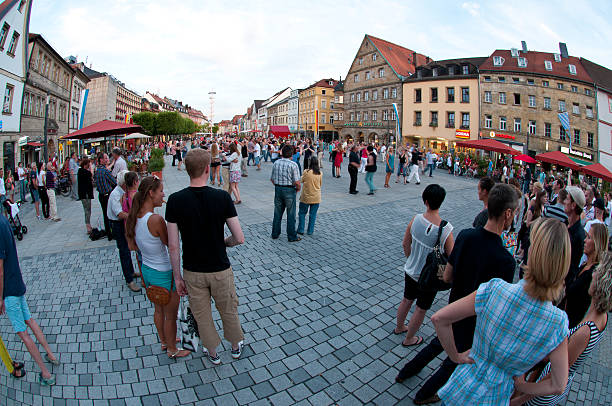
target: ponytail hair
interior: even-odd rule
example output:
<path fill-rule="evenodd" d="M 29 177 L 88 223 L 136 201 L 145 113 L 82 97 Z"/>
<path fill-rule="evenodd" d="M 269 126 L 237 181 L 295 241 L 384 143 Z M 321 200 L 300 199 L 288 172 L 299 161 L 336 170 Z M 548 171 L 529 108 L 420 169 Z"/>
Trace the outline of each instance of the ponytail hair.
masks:
<path fill-rule="evenodd" d="M 160 179 L 154 176 L 149 176 L 144 178 L 143 178 L 139 185 L 138 190 L 134 196 L 132 201 L 132 205 L 128 214 L 128 217 L 126 221 L 126 228 L 125 232 L 128 240 L 134 241 L 135 237 L 135 228 L 138 216 L 141 209 L 148 196 L 150 191 L 158 190 L 161 185 Z"/>

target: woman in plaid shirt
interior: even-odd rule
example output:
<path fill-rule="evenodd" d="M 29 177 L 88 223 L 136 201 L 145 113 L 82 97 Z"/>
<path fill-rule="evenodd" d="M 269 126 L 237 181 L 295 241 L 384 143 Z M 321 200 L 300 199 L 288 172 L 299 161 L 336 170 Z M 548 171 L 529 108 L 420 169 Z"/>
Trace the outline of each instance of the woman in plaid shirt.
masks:
<path fill-rule="evenodd" d="M 532 243 L 524 279 L 517 284 L 510 284 L 500 279 L 494 279 L 481 285 L 476 292 L 445 307 L 431 317 L 441 343 L 451 360 L 459 364 L 448 382 L 438 393 L 445 405 L 497 405 L 508 404 L 514 388 L 523 393 L 535 395 L 562 394 L 568 381 L 568 320 L 566 314 L 551 303 L 561 295 L 570 262 L 570 242 L 566 226 L 557 220 L 548 219 L 535 222 L 531 234 Z M 452 323 L 473 315 L 477 316 L 476 328 L 472 348 L 464 353 L 458 353 L 453 336 Z M 535 383 L 513 378 L 522 375 L 546 356 L 550 361 L 550 379 Z"/>

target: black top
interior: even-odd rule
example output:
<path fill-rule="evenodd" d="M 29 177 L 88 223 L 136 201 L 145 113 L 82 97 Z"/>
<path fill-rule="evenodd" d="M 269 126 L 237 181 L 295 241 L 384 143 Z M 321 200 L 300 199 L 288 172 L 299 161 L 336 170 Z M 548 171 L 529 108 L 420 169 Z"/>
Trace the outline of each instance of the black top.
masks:
<path fill-rule="evenodd" d="M 23 280 L 18 260 L 16 246 L 13 234 L 13 230 L 8 221 L 4 216 L 0 216 L 0 257 L 3 261 L 3 299 L 9 296 L 13 296 L 18 297 L 23 296 L 26 292 L 26 287 Z"/>
<path fill-rule="evenodd" d="M 400 154 L 399 157 L 399 163 L 401 164 L 405 164 L 406 160 L 406 155 L 404 154 Z"/>
<path fill-rule="evenodd" d="M 411 161 L 413 165 L 418 165 L 418 163 L 421 159 L 421 154 L 419 151 L 415 150 L 412 152 L 412 156 Z"/>
<path fill-rule="evenodd" d="M 588 292 L 592 279 L 592 274 L 597 265 L 596 264 L 585 270 L 585 265 L 579 268 L 579 272 L 566 286 L 565 296 L 559 306 L 560 308 L 565 310 L 568 316 L 570 330 L 581 322 L 589 308 L 591 302 L 591 298 Z"/>
<path fill-rule="evenodd" d="M 248 156 L 248 149 L 246 145 L 242 145 L 241 150 L 241 154 L 243 158 L 247 158 Z"/>
<path fill-rule="evenodd" d="M 486 224 L 488 220 L 488 209 L 485 208 L 476 216 L 473 222 L 473 228 L 483 228 Z"/>
<path fill-rule="evenodd" d="M 93 192 L 93 179 L 92 175 L 90 171 L 83 168 L 79 168 L 77 174 L 78 196 L 79 200 L 84 199 L 94 199 Z"/>
<path fill-rule="evenodd" d="M 373 152 L 368 155 L 371 157 L 372 157 L 373 164 L 371 165 L 366 165 L 365 167 L 365 171 L 368 172 L 376 172 L 377 168 L 376 161 L 376 156 Z"/>
<path fill-rule="evenodd" d="M 500 236 L 482 228 L 474 228 L 461 231 L 458 235 L 448 261 L 453 267 L 453 285 L 450 292 L 449 304 L 471 294 L 482 284 L 494 278 L 500 278 L 512 284 L 515 268 L 515 261 L 513 257 L 504 247 Z M 452 324 L 458 351 L 463 352 L 471 347 L 477 317 L 473 316 Z"/>
<path fill-rule="evenodd" d="M 571 249 L 571 258 L 569 271 L 566 277 L 565 281 L 567 286 L 569 286 L 569 282 L 573 280 L 578 273 L 580 260 L 583 254 L 585 237 L 586 237 L 584 229 L 580 221 L 578 221 L 570 227 L 568 229 L 570 239 Z"/>
<path fill-rule="evenodd" d="M 312 155 L 314 151 L 312 146 L 308 145 L 304 150 L 304 160 L 307 161 Z"/>
<path fill-rule="evenodd" d="M 230 262 L 227 256 L 224 238 L 224 230 L 226 219 L 238 216 L 236 210 L 229 194 L 225 191 L 206 186 L 204 187 L 188 187 L 172 194 L 168 199 L 165 217 L 168 222 L 177 224 L 180 232 L 182 241 L 183 263 L 184 269 L 193 272 L 217 272 L 222 271 L 230 267 Z"/>
<path fill-rule="evenodd" d="M 353 151 L 351 151 L 349 155 L 349 164 L 348 169 L 351 170 L 357 170 L 357 168 L 350 164 L 353 163 L 361 164 L 361 160 L 359 155 L 357 152 Z"/>

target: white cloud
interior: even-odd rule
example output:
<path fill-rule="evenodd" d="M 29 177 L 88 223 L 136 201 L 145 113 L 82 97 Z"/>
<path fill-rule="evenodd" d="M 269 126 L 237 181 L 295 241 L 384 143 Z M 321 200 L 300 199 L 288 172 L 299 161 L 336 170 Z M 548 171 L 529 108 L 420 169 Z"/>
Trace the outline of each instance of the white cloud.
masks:
<path fill-rule="evenodd" d="M 364 35 L 368 33 L 407 47 L 436 59 L 489 55 L 494 49 L 520 47 L 520 40 L 526 40 L 530 50 L 555 51 L 559 41 L 567 42 L 571 54 L 586 57 L 603 65 L 612 66 L 612 59 L 607 43 L 612 31 L 608 23 L 612 16 L 604 1 L 579 7 L 570 2 L 550 4 L 519 0 L 512 3 L 474 2 L 459 3 L 449 0 L 435 6 L 390 0 L 285 1 L 281 0 L 235 0 L 229 7 L 226 2 L 199 0 L 172 2 L 157 0 L 91 0 L 84 2 L 61 0 L 38 0 L 34 3 L 30 28 L 32 32 L 40 32 L 62 56 L 74 55 L 93 64 L 93 69 L 109 72 L 138 92 L 153 90 L 188 103 L 209 113 L 208 92 L 213 88 L 217 93 L 215 117 L 221 119 L 245 112 L 253 99 L 262 99 L 287 86 L 302 88 L 321 78 L 345 76 Z"/>

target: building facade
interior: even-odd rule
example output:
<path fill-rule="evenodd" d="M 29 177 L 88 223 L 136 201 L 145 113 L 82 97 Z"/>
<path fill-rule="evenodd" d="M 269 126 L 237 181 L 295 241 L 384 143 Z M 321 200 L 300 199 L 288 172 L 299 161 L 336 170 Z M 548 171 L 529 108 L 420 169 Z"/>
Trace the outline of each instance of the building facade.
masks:
<path fill-rule="evenodd" d="M 329 79 L 322 79 L 318 81 L 299 92 L 299 124 L 300 134 L 314 139 L 318 138 L 328 142 L 335 138 L 334 115 L 334 89 L 338 82 L 331 78 Z"/>
<path fill-rule="evenodd" d="M 481 58 L 469 58 L 435 61 L 423 66 L 418 67 L 415 75 L 405 81 L 403 85 L 403 113 L 402 140 L 404 145 L 408 143 L 414 144 L 440 152 L 454 148 L 455 141 L 463 139 L 478 139 L 479 129 L 479 112 L 478 67 L 487 57 Z"/>
<path fill-rule="evenodd" d="M 125 84 L 106 72 L 101 73 L 84 66 L 84 72 L 91 81 L 86 85 L 89 90 L 87 105 L 85 110 L 84 127 L 103 120 L 117 121 L 121 122 L 125 121 L 127 115 L 131 116 L 142 111 L 142 97 L 135 92 L 127 88 Z"/>
<path fill-rule="evenodd" d="M 345 121 L 344 118 L 344 83 L 341 79 L 336 85 L 334 89 L 334 104 L 333 113 L 334 119 L 333 124 L 335 131 L 334 135 L 334 139 L 338 139 L 341 131 L 343 130 Z"/>
<path fill-rule="evenodd" d="M 135 92 L 127 88 L 123 83 L 119 82 L 119 86 L 117 88 L 117 99 L 115 119 L 117 121 L 125 121 L 127 116 L 129 118 L 135 114 L 142 112 L 142 97 Z"/>
<path fill-rule="evenodd" d="M 397 104 L 398 111 L 401 119 L 402 106 L 402 81 L 414 74 L 416 67 L 430 62 L 430 58 L 403 47 L 369 35 L 365 35 L 344 81 L 344 127 L 341 133 L 341 137 L 349 140 L 379 142 L 389 143 L 397 137 L 396 126 L 396 117 L 393 106 L 393 102 Z"/>
<path fill-rule="evenodd" d="M 287 110 L 287 124 L 292 135 L 293 134 L 297 134 L 298 128 L 298 123 L 299 101 L 299 95 L 300 89 L 293 89 L 290 94 L 288 101 Z"/>
<path fill-rule="evenodd" d="M 34 140 L 38 144 L 44 143 L 45 105 L 48 104 L 47 121 L 47 150 L 50 157 L 59 153 L 58 138 L 68 133 L 69 119 L 69 110 L 74 72 L 71 66 L 38 34 L 29 34 L 28 41 L 29 68 L 23 98 L 21 123 L 22 135 L 27 136 L 29 140 Z M 22 160 L 27 161 L 37 160 L 42 158 L 44 154 L 44 145 L 40 151 L 29 151 L 22 146 Z"/>
<path fill-rule="evenodd" d="M 560 44 L 560 53 L 551 53 L 528 51 L 525 44 L 524 49 L 497 50 L 481 65 L 479 78 L 481 107 L 480 125 L 483 138 L 493 138 L 511 145 L 522 152 L 533 156 L 548 151 L 561 151 L 580 163 L 585 164 L 596 162 L 598 146 L 597 137 L 597 122 L 595 114 L 596 98 L 592 80 L 580 62 L 579 58 L 568 56 L 565 44 Z M 561 124 L 558 114 L 569 112 L 570 132 L 566 131 Z"/>

